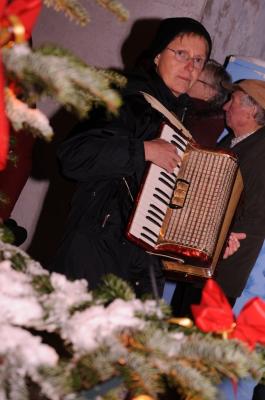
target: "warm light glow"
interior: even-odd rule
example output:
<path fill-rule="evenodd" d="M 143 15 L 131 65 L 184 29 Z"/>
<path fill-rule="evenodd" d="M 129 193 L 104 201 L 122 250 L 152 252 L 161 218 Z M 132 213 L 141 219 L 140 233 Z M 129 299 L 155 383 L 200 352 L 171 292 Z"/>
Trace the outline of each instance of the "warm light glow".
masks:
<path fill-rule="evenodd" d="M 137 396 L 131 399 L 132 400 L 154 400 L 153 398 L 148 395 L 140 395 L 138 396 Z"/>

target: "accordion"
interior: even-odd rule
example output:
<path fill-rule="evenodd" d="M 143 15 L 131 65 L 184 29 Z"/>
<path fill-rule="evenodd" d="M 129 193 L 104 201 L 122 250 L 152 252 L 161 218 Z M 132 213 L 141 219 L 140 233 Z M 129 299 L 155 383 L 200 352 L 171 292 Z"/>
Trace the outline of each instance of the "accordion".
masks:
<path fill-rule="evenodd" d="M 161 256 L 166 274 L 170 279 L 179 278 L 177 279 L 211 278 L 226 239 L 227 233 L 243 188 L 242 178 L 239 169 L 237 157 L 230 150 L 212 150 L 204 148 L 194 143 L 185 133 L 186 129 L 180 129 L 168 123 L 163 123 L 159 137 L 175 145 L 182 158 L 182 164 L 171 174 L 156 165 L 151 163 L 146 173 L 136 200 L 134 208 L 128 224 L 126 234 L 128 238 L 143 248 L 149 253 Z"/>

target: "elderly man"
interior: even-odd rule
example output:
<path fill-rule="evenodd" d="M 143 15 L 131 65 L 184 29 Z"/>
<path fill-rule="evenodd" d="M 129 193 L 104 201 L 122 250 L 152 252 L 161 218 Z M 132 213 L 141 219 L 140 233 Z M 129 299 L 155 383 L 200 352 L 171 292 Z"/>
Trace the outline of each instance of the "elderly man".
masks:
<path fill-rule="evenodd" d="M 236 233 L 246 232 L 246 237 L 236 252 L 226 249 L 223 259 L 220 259 L 217 266 L 215 279 L 220 284 L 232 306 L 243 290 L 251 270 L 255 263 L 265 238 L 265 209 L 264 205 L 265 195 L 265 82 L 258 80 L 250 80 L 246 79 L 231 87 L 233 93 L 230 100 L 224 106 L 226 117 L 226 123 L 233 133 L 229 135 L 220 143 L 220 147 L 228 147 L 238 156 L 244 183 L 244 191 L 230 230 Z M 177 316 L 190 315 L 190 305 L 200 303 L 201 291 L 200 285 L 187 283 L 178 285 L 171 302 L 173 313 Z"/>
<path fill-rule="evenodd" d="M 247 79 L 241 81 L 237 84 L 232 86 L 233 93 L 230 100 L 225 104 L 224 109 L 226 113 L 226 122 L 229 128 L 233 131 L 234 137 L 228 136 L 221 144 L 221 146 L 230 147 L 238 156 L 244 184 L 244 191 L 231 228 L 232 232 L 245 232 L 247 236 L 236 253 L 228 258 L 220 261 L 217 267 L 216 281 L 220 284 L 231 303 L 239 296 L 244 288 L 249 275 L 255 263 L 263 243 L 265 236 L 265 207 L 264 207 L 265 195 L 265 81 Z"/>
<path fill-rule="evenodd" d="M 265 81 L 246 79 L 232 86 L 232 97 L 224 106 L 227 125 L 233 132 L 220 143 L 220 147 L 227 147 L 237 154 L 244 183 L 244 190 L 231 228 L 232 232 L 239 233 L 236 237 L 230 235 L 231 246 L 226 249 L 224 258 L 220 260 L 217 266 L 215 278 L 224 291 L 231 305 L 235 304 L 236 298 L 240 296 L 261 249 L 265 236 L 265 209 L 264 205 L 265 197 Z M 186 283 L 178 284 L 171 303 L 173 313 L 177 316 L 190 315 L 190 304 L 200 303 L 201 291 L 200 285 Z M 252 400 L 265 400 L 265 386 L 260 384 L 256 387 L 254 396 Z M 238 240 L 243 238 L 241 232 L 246 232 L 246 237 L 239 246 Z"/>
<path fill-rule="evenodd" d="M 228 296 L 236 299 L 241 293 L 258 256 L 265 237 L 265 209 L 264 205 L 265 195 L 265 81 L 246 79 L 233 86 L 233 93 L 231 99 L 224 107 L 227 125 L 233 130 L 234 135 L 234 139 L 229 138 L 225 139 L 226 145 L 230 142 L 230 146 L 239 157 L 240 165 L 244 183 L 244 193 L 235 218 L 232 228 L 235 232 L 246 232 L 247 238 L 243 241 L 241 246 L 237 252 L 226 260 L 222 260 L 218 266 L 216 280 L 222 287 Z M 255 389 L 253 400 L 260 400 L 265 398 L 265 386 L 260 384 Z"/>

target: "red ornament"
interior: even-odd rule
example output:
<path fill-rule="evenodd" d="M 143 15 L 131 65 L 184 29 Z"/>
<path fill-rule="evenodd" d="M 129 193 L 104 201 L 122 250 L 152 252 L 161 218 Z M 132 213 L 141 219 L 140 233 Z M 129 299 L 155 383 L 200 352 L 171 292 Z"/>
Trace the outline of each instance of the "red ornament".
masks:
<path fill-rule="evenodd" d="M 34 25 L 41 8 L 41 0 L 14 0 L 8 4 L 7 0 L 1 0 L 0 5 L 0 30 L 9 27 L 13 26 L 14 38 L 16 38 L 16 27 L 14 25 L 14 17 L 23 25 L 25 30 L 24 35 L 24 40 L 28 40 L 31 34 Z M 6 164 L 9 145 L 9 126 L 5 111 L 4 91 L 5 83 L 3 67 L 0 53 L 0 171 L 4 169 Z"/>
<path fill-rule="evenodd" d="M 204 332 L 210 332 L 222 334 L 226 337 L 231 338 L 238 339 L 248 344 L 251 349 L 258 343 L 265 345 L 265 301 L 257 297 L 254 298 L 247 302 L 241 311 L 237 319 L 234 318 L 232 309 L 222 290 L 216 282 L 211 279 L 207 281 L 203 290 L 202 299 L 200 305 L 192 305 L 191 307 L 195 322 L 198 328 Z"/>

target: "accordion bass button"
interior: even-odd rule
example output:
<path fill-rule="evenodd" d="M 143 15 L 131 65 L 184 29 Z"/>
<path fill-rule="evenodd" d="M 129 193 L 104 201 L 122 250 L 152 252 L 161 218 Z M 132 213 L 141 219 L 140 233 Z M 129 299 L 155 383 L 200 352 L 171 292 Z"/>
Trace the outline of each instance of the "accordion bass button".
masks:
<path fill-rule="evenodd" d="M 185 202 L 189 187 L 189 183 L 186 181 L 182 179 L 178 179 L 176 183 L 175 189 L 173 192 L 172 199 L 171 197 L 170 207 L 178 209 L 179 208 L 183 208 Z"/>

